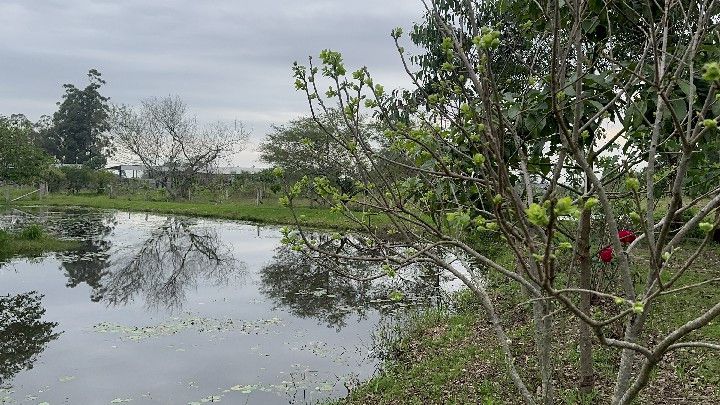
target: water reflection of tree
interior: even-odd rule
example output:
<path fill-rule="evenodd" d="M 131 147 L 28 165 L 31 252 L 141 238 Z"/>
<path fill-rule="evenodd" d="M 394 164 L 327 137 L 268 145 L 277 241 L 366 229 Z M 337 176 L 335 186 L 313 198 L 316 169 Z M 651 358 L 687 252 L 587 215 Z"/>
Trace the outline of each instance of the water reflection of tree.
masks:
<path fill-rule="evenodd" d="M 114 214 L 110 212 L 66 211 L 55 226 L 63 236 L 79 239 L 82 243 L 78 250 L 80 254 L 61 257 L 62 265 L 64 269 L 68 287 L 73 288 L 83 283 L 87 284 L 92 289 L 91 300 L 97 302 L 101 300 L 103 296 L 102 278 L 109 273 L 110 261 L 109 251 L 112 244 L 109 235 L 118 223 Z"/>
<path fill-rule="evenodd" d="M 361 279 L 378 273 L 378 267 L 372 264 L 360 262 L 345 263 L 329 258 L 316 258 L 303 253 L 294 251 L 286 246 L 280 246 L 276 250 L 272 261 L 261 269 L 262 292 L 275 301 L 276 305 L 286 308 L 298 317 L 315 318 L 331 327 L 340 329 L 346 325 L 347 317 L 353 313 L 363 319 L 367 314 L 368 309 L 390 310 L 397 307 L 387 299 L 390 292 L 399 290 L 406 297 L 404 304 L 411 303 L 415 305 L 436 305 L 440 294 L 440 280 L 438 274 L 427 269 L 418 271 L 409 280 L 406 275 L 403 280 L 365 281 L 353 280 L 341 275 L 353 274 L 356 278 Z"/>
<path fill-rule="evenodd" d="M 196 288 L 200 278 L 211 280 L 218 285 L 227 284 L 229 280 L 240 276 L 243 272 L 243 265 L 235 260 L 228 246 L 221 243 L 215 230 L 196 226 L 191 220 L 178 218 L 168 218 L 164 224 L 159 228 L 144 242 L 139 251 L 118 268 L 105 277 L 104 300 L 113 305 L 122 305 L 132 301 L 141 295 L 148 307 L 165 307 L 169 309 L 180 309 L 184 303 L 188 289 Z"/>
<path fill-rule="evenodd" d="M 49 342 L 57 338 L 60 334 L 52 332 L 58 323 L 40 321 L 46 310 L 41 305 L 42 295 L 33 292 L 22 294 L 0 296 L 0 387 L 7 383 L 15 374 L 24 369 L 31 369 L 40 354 Z"/>

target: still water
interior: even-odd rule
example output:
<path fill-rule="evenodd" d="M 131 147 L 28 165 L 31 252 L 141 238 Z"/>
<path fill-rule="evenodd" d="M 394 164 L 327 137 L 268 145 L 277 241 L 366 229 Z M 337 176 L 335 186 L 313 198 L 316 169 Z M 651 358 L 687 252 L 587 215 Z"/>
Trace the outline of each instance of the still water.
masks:
<path fill-rule="evenodd" d="M 22 213 L 16 212 L 0 214 L 1 225 L 6 228 L 38 221 L 61 235 L 83 242 L 78 252 L 15 260 L 0 265 L 0 403 L 35 404 L 199 404 L 203 403 L 262 404 L 315 403 L 346 395 L 347 389 L 370 377 L 379 365 L 375 336 L 407 311 L 408 304 L 396 304 L 387 299 L 388 291 L 398 286 L 353 282 L 334 276 L 327 267 L 281 245 L 279 228 L 232 222 L 110 211 L 39 209 Z M 436 293 L 437 282 L 403 282 L 404 294 L 416 305 Z"/>

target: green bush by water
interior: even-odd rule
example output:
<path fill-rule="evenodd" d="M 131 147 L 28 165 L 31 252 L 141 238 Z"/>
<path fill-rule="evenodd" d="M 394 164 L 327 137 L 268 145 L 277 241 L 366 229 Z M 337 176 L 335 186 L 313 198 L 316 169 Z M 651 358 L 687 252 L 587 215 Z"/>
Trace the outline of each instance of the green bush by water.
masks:
<path fill-rule="evenodd" d="M 32 224 L 15 233 L 0 229 L 0 262 L 15 257 L 36 257 L 44 254 L 48 252 L 56 252 L 72 250 L 79 246 L 80 242 L 60 239 L 49 234 L 41 225 L 36 224 Z"/>
<path fill-rule="evenodd" d="M 26 240 L 38 240 L 42 239 L 45 234 L 45 231 L 43 227 L 37 224 L 31 224 L 22 230 L 19 235 L 20 238 Z"/>

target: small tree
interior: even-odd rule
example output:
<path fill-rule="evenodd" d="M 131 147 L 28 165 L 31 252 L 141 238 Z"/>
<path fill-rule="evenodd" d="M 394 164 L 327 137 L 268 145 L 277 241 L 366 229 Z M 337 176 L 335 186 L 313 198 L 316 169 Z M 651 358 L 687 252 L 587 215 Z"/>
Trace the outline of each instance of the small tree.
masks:
<path fill-rule="evenodd" d="M 141 161 L 149 177 L 163 179 L 166 187 L 173 198 L 188 198 L 192 185 L 198 173 L 211 172 L 216 165 L 242 148 L 247 139 L 247 134 L 242 126 L 237 122 L 231 125 L 218 122 L 206 125 L 200 124 L 195 116 L 190 115 L 184 102 L 178 97 L 169 96 L 161 99 L 155 98 L 143 100 L 139 108 L 133 109 L 127 106 L 116 107 L 113 111 L 111 128 L 113 140 L 121 151 Z"/>
<path fill-rule="evenodd" d="M 305 176 L 312 178 L 319 176 L 326 176 L 335 187 L 340 185 L 343 178 L 350 173 L 353 162 L 346 150 L 332 140 L 330 136 L 317 125 L 314 119 L 306 117 L 294 120 L 287 125 L 273 126 L 272 131 L 259 146 L 260 160 L 275 167 L 282 167 L 287 174 L 289 180 L 298 180 Z M 329 119 L 341 124 L 341 116 L 337 113 L 333 113 Z"/>
<path fill-rule="evenodd" d="M 52 160 L 43 150 L 35 146 L 32 141 L 32 124 L 24 118 L 19 120 L 14 117 L 9 118 L 0 116 L 0 181 L 22 184 L 32 183 L 44 176 Z"/>
<path fill-rule="evenodd" d="M 649 315 L 664 305 L 660 298 L 719 280 L 701 272 L 699 284 L 682 285 L 682 276 L 695 271 L 693 264 L 719 223 L 720 189 L 715 185 L 698 198 L 688 198 L 687 179 L 694 157 L 717 132 L 720 104 L 716 95 L 720 80 L 717 15 L 718 1 L 624 2 L 619 1 L 490 1 L 481 4 L 513 15 L 514 26 L 477 24 L 478 4 L 470 1 L 424 1 L 429 18 L 440 34 L 433 46 L 443 60 L 431 75 L 413 72 L 398 41 L 403 31 L 396 28 L 392 34 L 415 91 L 388 94 L 363 67 L 348 76 L 340 53 L 326 50 L 320 54 L 321 65 L 294 66 L 297 89 L 304 92 L 319 127 L 352 156 L 363 193 L 349 199 L 325 179 L 302 180 L 291 187 L 281 203 L 293 207 L 293 200 L 307 189 L 320 195 L 364 231 L 338 238 L 332 246 L 318 245 L 298 224 L 299 232 L 286 232 L 286 242 L 320 256 L 379 263 L 388 277 L 419 263 L 430 263 L 455 276 L 477 295 L 497 337 L 510 377 L 525 403 L 554 403 L 553 368 L 560 361 L 553 351 L 554 319 L 560 311 L 571 315 L 590 333 L 580 337 L 621 352 L 612 403 L 630 404 L 648 383 L 652 372 L 669 352 L 682 348 L 720 349 L 718 342 L 692 341 L 692 334 L 720 315 L 720 303 L 709 302 L 684 324 L 650 342 L 642 336 Z M 493 273 L 520 287 L 528 297 L 540 380 L 539 395 L 529 387 L 484 280 Z M 600 258 L 615 261 L 620 278 L 606 290 L 593 289 L 587 277 L 596 240 L 610 241 Z M 496 71 L 507 31 L 530 40 L 522 43 L 524 67 L 500 77 Z M 517 268 L 508 268 L 484 254 L 478 239 L 489 233 L 503 242 L 516 258 Z M 368 108 L 384 123 L 386 140 L 395 155 L 380 153 L 378 146 L 358 124 Z M 706 236 L 689 258 L 681 260 L 672 254 L 694 229 Z M 331 125 L 324 118 L 333 102 L 343 111 L 343 127 Z M 591 296 L 616 305 L 610 313 L 596 313 L 589 305 Z M 383 226 L 372 226 L 365 217 L 378 211 L 389 219 Z M 649 262 L 638 276 L 638 249 L 642 248 Z M 675 229 L 678 218 L 694 210 L 695 214 Z M 622 227 L 632 227 L 639 236 L 630 238 Z M 591 240 L 591 229 L 604 230 Z M 612 328 L 624 330 L 619 337 L 612 334 Z M 377 170 L 381 165 L 398 171 Z M 665 309 L 687 312 L 688 308 Z M 620 130 L 606 130 L 613 124 Z"/>
<path fill-rule="evenodd" d="M 61 167 L 55 172 L 49 173 L 48 180 L 48 185 L 51 190 L 57 190 L 64 188 L 75 193 L 84 190 L 92 190 L 99 194 L 105 192 L 107 187 L 116 180 L 116 176 L 109 172 L 102 170 L 93 170 L 86 167 Z"/>

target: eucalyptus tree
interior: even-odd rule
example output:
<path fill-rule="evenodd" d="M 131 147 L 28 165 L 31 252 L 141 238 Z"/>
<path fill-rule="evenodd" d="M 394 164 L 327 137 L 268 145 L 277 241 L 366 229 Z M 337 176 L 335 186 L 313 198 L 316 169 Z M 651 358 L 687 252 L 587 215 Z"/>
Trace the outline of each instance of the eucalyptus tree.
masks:
<path fill-rule="evenodd" d="M 89 84 L 81 89 L 72 84 L 63 85 L 65 91 L 57 111 L 53 114 L 51 122 L 43 132 L 43 147 L 61 163 L 74 164 L 83 164 L 94 169 L 103 167 L 111 151 L 107 133 L 109 126 L 109 98 L 100 94 L 100 89 L 106 82 L 102 78 L 100 72 L 92 68 L 88 73 Z"/>
<path fill-rule="evenodd" d="M 712 302 L 690 314 L 688 308 L 666 308 L 665 296 L 686 294 L 690 289 L 720 280 L 711 273 L 699 272 L 696 261 L 720 223 L 720 188 L 713 184 L 697 198 L 688 198 L 690 170 L 703 170 L 694 160 L 717 135 L 720 104 L 716 95 L 720 80 L 718 57 L 718 0 L 617 3 L 616 1 L 423 1 L 438 34 L 432 45 L 433 55 L 444 60 L 438 66 L 414 68 L 401 43 L 402 29 L 391 32 L 414 90 L 388 93 L 364 67 L 349 74 L 339 52 L 321 51 L 319 64 L 311 58 L 307 65 L 294 64 L 295 87 L 306 95 L 312 114 L 320 128 L 353 157 L 359 194 L 349 197 L 323 177 L 304 178 L 289 187 L 281 202 L 293 208 L 295 198 L 310 189 L 355 223 L 362 232 L 338 236 L 332 246 L 318 244 L 301 226 L 285 232 L 285 242 L 316 255 L 380 263 L 383 270 L 362 279 L 394 277 L 418 263 L 431 264 L 458 278 L 477 295 L 495 333 L 509 375 L 524 403 L 553 403 L 554 365 L 560 361 L 553 347 L 557 317 L 566 313 L 585 327 L 599 344 L 620 352 L 612 399 L 613 404 L 630 404 L 647 385 L 654 369 L 669 353 L 684 348 L 720 350 L 719 343 L 693 340 L 693 332 L 705 327 L 720 314 L 720 303 Z M 519 367 L 519 359 L 484 280 L 491 274 L 503 277 L 527 293 L 540 382 L 537 393 Z M 579 269 L 587 270 L 592 242 L 609 241 L 601 258 L 615 261 L 620 276 L 608 289 L 599 289 L 575 283 Z M 649 315 L 659 310 L 682 311 L 688 322 L 652 340 L 643 335 Z M 485 254 L 479 241 L 489 234 L 502 241 L 517 260 L 513 269 Z M 498 73 L 508 38 L 520 37 L 523 65 L 505 76 Z M 379 146 L 359 125 L 360 117 L 373 114 L 387 128 L 383 134 L 393 154 L 380 153 Z M 495 8 L 489 15 L 513 14 L 509 26 L 478 23 L 477 14 Z M 705 235 L 687 258 L 675 253 L 691 231 Z M 343 129 L 323 119 L 334 105 L 343 111 Z M 602 313 L 589 306 L 589 297 L 609 302 L 613 309 Z M 367 221 L 368 215 L 385 215 L 386 222 Z M 683 274 L 701 278 L 697 284 L 686 284 Z M 674 227 L 683 214 L 690 219 Z M 623 228 L 635 229 L 631 239 Z"/>

